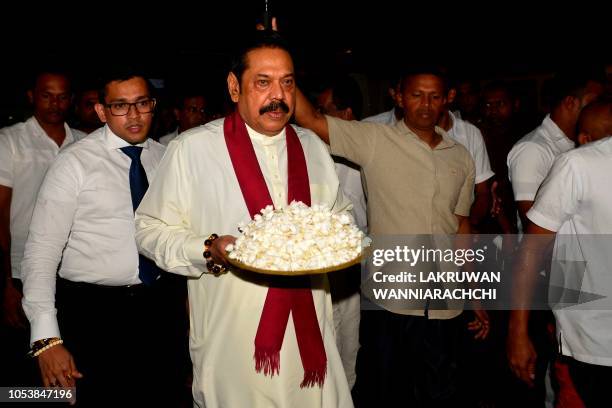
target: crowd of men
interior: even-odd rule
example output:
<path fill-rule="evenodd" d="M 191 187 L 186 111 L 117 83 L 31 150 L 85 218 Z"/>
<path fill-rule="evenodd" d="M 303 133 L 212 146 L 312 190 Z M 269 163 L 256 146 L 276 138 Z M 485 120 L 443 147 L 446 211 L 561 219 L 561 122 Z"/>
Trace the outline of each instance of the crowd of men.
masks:
<path fill-rule="evenodd" d="M 60 70 L 44 69 L 36 75 L 27 93 L 33 108 L 32 118 L 0 130 L 0 243 L 2 290 L 2 384 L 77 388 L 77 406 L 258 407 L 357 407 L 544 406 L 548 387 L 557 406 L 606 406 L 606 385 L 612 377 L 612 311 L 604 298 L 590 310 L 529 311 L 529 301 L 537 290 L 538 273 L 552 262 L 542 255 L 561 235 L 574 236 L 586 266 L 582 290 L 612 296 L 611 253 L 612 215 L 609 182 L 612 169 L 612 106 L 604 76 L 582 71 L 555 74 L 547 91 L 549 110 L 537 125 L 527 118 L 511 85 L 500 80 L 482 84 L 450 78 L 445 68 L 413 64 L 402 69 L 389 91 L 394 103 L 390 111 L 363 119 L 363 95 L 358 83 L 350 75 L 332 75 L 311 101 L 300 89 L 290 48 L 277 32 L 257 31 L 236 54 L 226 80 L 231 105 L 225 108 L 200 89 L 186 87 L 162 102 L 144 73 L 124 66 L 111 70 L 96 84 L 82 85 L 74 99 L 69 76 Z M 476 309 L 360 310 L 360 265 L 340 272 L 302 277 L 275 277 L 229 268 L 226 248 L 238 235 L 237 226 L 248 221 L 268 204 L 280 209 L 293 201 L 326 205 L 336 213 L 348 212 L 362 231 L 377 236 L 491 234 L 504 236 L 498 250 L 516 284 L 514 296 L 521 308 L 494 312 Z M 559 245 L 555 245 L 552 260 L 565 259 Z"/>

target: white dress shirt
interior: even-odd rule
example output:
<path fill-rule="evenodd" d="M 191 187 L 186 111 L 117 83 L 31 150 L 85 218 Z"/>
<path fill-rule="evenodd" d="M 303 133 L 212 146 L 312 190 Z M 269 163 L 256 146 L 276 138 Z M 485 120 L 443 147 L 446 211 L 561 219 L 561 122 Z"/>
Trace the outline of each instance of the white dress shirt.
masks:
<path fill-rule="evenodd" d="M 363 122 L 377 123 L 389 125 L 394 126 L 398 121 L 395 115 L 395 107 L 389 111 L 383 112 L 379 114 L 375 115 L 362 119 Z"/>
<path fill-rule="evenodd" d="M 472 124 L 455 116 L 452 112 L 448 111 L 453 126 L 447 132 L 448 136 L 465 147 L 470 153 L 475 165 L 475 184 L 486 181 L 494 175 L 492 171 L 487 151 L 482 134 L 478 128 Z"/>
<path fill-rule="evenodd" d="M 11 258 L 12 276 L 19 279 L 21 275 L 20 268 L 25 244 L 37 194 L 47 170 L 59 152 L 72 143 L 83 138 L 88 135 L 78 130 L 69 128 L 67 124 L 64 124 L 66 135 L 62 145 L 58 146 L 55 141 L 48 136 L 35 118 L 31 117 L 26 121 L 0 129 L 0 185 L 12 188 L 12 195 L 10 212 Z"/>
<path fill-rule="evenodd" d="M 563 132 L 551 118 L 548 114 L 540 126 L 519 140 L 513 147 L 507 157 L 508 172 L 516 201 L 533 201 L 540 186 L 552 166 L 554 160 L 557 156 L 574 148 L 575 144 Z"/>
<path fill-rule="evenodd" d="M 130 158 L 119 149 L 130 145 L 105 126 L 95 131 L 86 138 L 62 151 L 50 168 L 39 191 L 22 262 L 22 275 L 24 293 L 23 306 L 31 325 L 31 340 L 59 336 L 54 304 L 56 270 L 62 278 L 73 281 L 115 286 L 141 283 L 138 277 L 138 253 L 134 236 L 135 232 L 134 218 L 129 181 Z M 155 141 L 148 140 L 138 146 L 143 146 L 141 160 L 149 181 L 153 180 L 156 168 L 164 153 L 164 147 Z"/>
<path fill-rule="evenodd" d="M 191 328 L 190 333 L 190 348 L 193 365 L 193 392 L 196 405 L 210 407 L 350 407 L 353 403 L 335 343 L 331 299 L 325 275 L 313 275 L 311 279 L 313 299 L 328 361 L 326 378 L 323 388 L 299 388 L 303 372 L 292 318 L 288 322 L 280 354 L 280 374 L 271 378 L 255 371 L 254 341 L 268 289 L 266 276 L 238 271 L 233 271 L 217 277 L 203 273 L 206 269 L 202 253 L 205 239 L 212 233 L 238 236 L 238 224 L 249 222 L 250 216 L 233 168 L 223 134 L 223 118 L 185 132 L 170 145 L 158 171 L 158 176 L 151 185 L 136 213 L 137 232 L 136 237 L 140 251 L 166 270 L 193 278 L 188 280 Z M 307 164 L 312 204 L 327 204 L 335 211 L 350 210 L 350 205 L 340 191 L 332 160 L 325 145 L 311 131 L 295 128 L 303 148 Z M 247 128 L 258 161 L 275 207 L 287 206 L 287 151 L 284 133 L 271 137 L 259 134 Z"/>
<path fill-rule="evenodd" d="M 361 231 L 367 234 L 367 225 L 366 202 L 362 181 L 361 173 L 358 166 L 354 165 L 354 166 L 342 162 L 343 159 L 334 157 L 335 163 L 334 162 L 335 168 L 343 195 L 352 203 L 352 214 L 356 224 Z"/>
<path fill-rule="evenodd" d="M 561 352 L 578 360 L 592 364 L 612 366 L 612 273 L 610 269 L 612 261 L 612 190 L 609 186 L 612 172 L 612 138 L 608 137 L 559 156 L 537 194 L 534 205 L 527 214 L 530 220 L 541 227 L 554 231 L 572 232 L 572 240 L 558 233 L 553 258 L 559 261 L 586 261 L 584 277 L 566 272 L 564 278 L 564 287 L 605 296 L 600 299 L 582 305 L 553 310 L 557 321 L 557 329 Z"/>
<path fill-rule="evenodd" d="M 160 143 L 165 146 L 169 146 L 167 145 L 178 136 L 178 128 L 171 132 L 161 137 L 160 136 L 159 143 Z"/>

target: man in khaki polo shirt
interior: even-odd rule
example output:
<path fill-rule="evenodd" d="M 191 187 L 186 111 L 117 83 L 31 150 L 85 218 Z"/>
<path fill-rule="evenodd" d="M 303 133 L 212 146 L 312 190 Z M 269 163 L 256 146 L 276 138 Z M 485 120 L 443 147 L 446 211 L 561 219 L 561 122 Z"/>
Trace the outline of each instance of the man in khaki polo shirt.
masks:
<path fill-rule="evenodd" d="M 312 130 L 331 147 L 331 154 L 345 158 L 361 166 L 368 188 L 368 204 L 367 211 L 370 233 L 376 235 L 453 234 L 470 232 L 469 215 L 475 176 L 475 167 L 469 152 L 462 146 L 450 139 L 442 129 L 435 126 L 445 102 L 447 91 L 445 77 L 435 69 L 423 68 L 405 73 L 401 85 L 400 105 L 404 110 L 404 120 L 393 126 L 344 120 L 322 115 L 299 93 L 296 106 L 296 120 L 302 126 Z M 456 402 L 457 376 L 456 351 L 461 327 L 459 318 L 460 310 L 417 310 L 399 314 L 383 311 L 362 312 L 361 348 L 358 357 L 357 382 L 354 390 L 355 402 L 361 406 L 446 406 Z M 488 329 L 487 313 L 481 312 L 477 324 L 477 336 L 486 336 Z"/>

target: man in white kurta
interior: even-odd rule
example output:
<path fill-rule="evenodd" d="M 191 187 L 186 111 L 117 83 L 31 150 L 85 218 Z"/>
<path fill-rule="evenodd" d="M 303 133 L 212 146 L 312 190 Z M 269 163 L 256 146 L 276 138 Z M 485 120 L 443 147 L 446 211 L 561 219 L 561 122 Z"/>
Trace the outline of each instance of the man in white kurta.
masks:
<path fill-rule="evenodd" d="M 159 266 L 171 272 L 189 276 L 190 330 L 190 348 L 193 365 L 193 393 L 196 406 L 217 407 L 352 407 L 352 400 L 335 342 L 331 301 L 326 275 L 311 276 L 312 294 L 327 359 L 327 375 L 322 387 L 300 387 L 304 374 L 292 318 L 288 322 L 280 352 L 280 373 L 271 377 L 255 371 L 254 342 L 271 277 L 238 270 L 215 276 L 207 272 L 203 255 L 204 242 L 211 233 L 238 236 L 238 224 L 249 222 L 250 216 L 236 176 L 224 137 L 223 118 L 188 131 L 170 144 L 156 177 L 137 211 L 137 242 L 142 253 L 155 260 Z M 264 48 L 247 51 L 248 63 L 245 72 L 231 73 L 230 92 L 244 121 L 266 184 L 276 208 L 287 206 L 287 149 L 284 126 L 292 113 L 294 104 L 292 83 L 286 77 L 294 75 L 292 62 L 286 69 L 290 74 L 278 69 L 275 58 L 291 58 L 282 48 Z M 351 205 L 342 196 L 332 160 L 325 146 L 312 132 L 295 127 L 306 160 L 312 204 L 326 204 L 336 211 L 349 210 Z M 256 97 L 265 105 L 273 101 L 284 101 L 290 108 L 276 135 L 271 135 L 276 119 L 284 114 L 279 107 L 271 114 L 258 114 L 259 107 L 252 108 Z M 262 89 L 262 82 L 249 83 L 254 69 L 257 79 L 264 75 L 270 83 L 269 89 Z M 265 60 L 264 67 L 257 65 Z"/>

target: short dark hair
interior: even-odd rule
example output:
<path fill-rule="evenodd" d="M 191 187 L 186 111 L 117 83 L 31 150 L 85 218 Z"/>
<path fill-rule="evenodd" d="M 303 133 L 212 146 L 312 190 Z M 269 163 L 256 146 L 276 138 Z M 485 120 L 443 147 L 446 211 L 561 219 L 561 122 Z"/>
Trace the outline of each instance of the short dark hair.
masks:
<path fill-rule="evenodd" d="M 181 110 L 185 107 L 185 100 L 196 97 L 202 97 L 206 102 L 209 99 L 204 91 L 198 88 L 191 88 L 187 89 L 182 89 L 174 91 L 172 95 L 172 107 Z"/>
<path fill-rule="evenodd" d="M 40 77 L 43 75 L 52 75 L 61 76 L 67 79 L 67 80 L 72 92 L 72 80 L 71 76 L 65 67 L 58 65 L 45 65 L 40 67 L 35 71 L 34 71 L 29 84 L 28 87 L 29 90 L 34 90 Z"/>
<path fill-rule="evenodd" d="M 350 107 L 354 115 L 358 119 L 360 119 L 362 115 L 363 100 L 361 90 L 355 79 L 347 75 L 347 76 L 338 77 L 333 82 L 331 88 L 333 102 L 338 110 L 343 110 Z"/>
<path fill-rule="evenodd" d="M 414 65 L 405 67 L 402 70 L 400 86 L 400 90 L 403 91 L 406 83 L 409 79 L 415 76 L 422 75 L 432 75 L 438 77 L 442 81 L 443 87 L 443 91 L 446 93 L 449 89 L 449 82 L 448 75 L 446 69 L 440 66 L 432 65 Z"/>
<path fill-rule="evenodd" d="M 101 104 L 105 104 L 106 88 L 111 82 L 118 81 L 125 81 L 134 78 L 142 78 L 145 82 L 150 96 L 154 98 L 154 87 L 142 72 L 132 67 L 118 67 L 113 69 L 108 70 L 104 76 L 100 80 L 98 88 L 99 96 L 99 100 Z"/>
<path fill-rule="evenodd" d="M 602 72 L 596 70 L 586 69 L 577 69 L 573 70 L 565 70 L 557 73 L 545 86 L 545 99 L 551 109 L 556 107 L 568 96 L 579 98 L 583 96 L 589 82 L 605 83 L 605 79 Z"/>
<path fill-rule="evenodd" d="M 238 79 L 239 83 L 241 82 L 243 73 L 248 67 L 247 54 L 251 51 L 263 48 L 277 48 L 285 51 L 291 55 L 291 52 L 288 44 L 281 35 L 274 31 L 268 30 L 257 30 L 249 37 L 245 43 L 240 46 L 232 59 L 230 70 Z"/>

